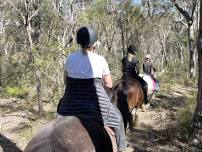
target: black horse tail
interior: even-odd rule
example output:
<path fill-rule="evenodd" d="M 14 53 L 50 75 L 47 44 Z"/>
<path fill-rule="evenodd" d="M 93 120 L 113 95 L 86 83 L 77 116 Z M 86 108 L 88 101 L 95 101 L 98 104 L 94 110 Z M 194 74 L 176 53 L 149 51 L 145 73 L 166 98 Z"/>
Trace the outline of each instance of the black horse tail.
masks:
<path fill-rule="evenodd" d="M 120 83 L 117 89 L 117 106 L 121 113 L 123 117 L 124 124 L 125 130 L 127 126 L 127 122 L 132 123 L 132 119 L 131 115 L 129 111 L 128 104 L 128 90 L 127 81 L 125 80 L 123 80 L 122 83 Z"/>

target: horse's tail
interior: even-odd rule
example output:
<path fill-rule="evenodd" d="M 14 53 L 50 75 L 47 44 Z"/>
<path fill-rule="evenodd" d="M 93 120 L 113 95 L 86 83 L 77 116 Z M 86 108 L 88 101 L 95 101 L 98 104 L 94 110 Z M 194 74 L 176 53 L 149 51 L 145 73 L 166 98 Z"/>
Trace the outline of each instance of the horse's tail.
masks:
<path fill-rule="evenodd" d="M 127 82 L 125 79 L 122 84 L 122 89 L 120 91 L 121 98 L 122 96 L 124 101 L 125 99 L 125 102 L 127 102 L 128 94 L 128 87 Z"/>
<path fill-rule="evenodd" d="M 128 95 L 128 91 L 127 82 L 125 81 L 123 81 L 122 85 L 122 89 L 118 90 L 117 95 L 119 101 L 122 101 L 117 103 L 127 103 Z"/>
<path fill-rule="evenodd" d="M 121 84 L 120 82 L 117 87 L 119 88 L 116 89 L 117 93 L 117 106 L 119 109 L 123 117 L 124 125 L 125 129 L 127 127 L 127 123 L 129 120 L 129 124 L 132 120 L 131 115 L 129 111 L 128 104 L 128 90 L 127 81 L 125 80 L 123 80 Z"/>

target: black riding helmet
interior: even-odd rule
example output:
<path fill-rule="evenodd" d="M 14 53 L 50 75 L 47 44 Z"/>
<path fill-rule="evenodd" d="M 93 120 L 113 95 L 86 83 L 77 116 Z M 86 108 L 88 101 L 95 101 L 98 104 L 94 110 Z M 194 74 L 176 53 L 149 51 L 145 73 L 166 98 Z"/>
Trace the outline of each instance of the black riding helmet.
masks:
<path fill-rule="evenodd" d="M 137 52 L 137 48 L 133 45 L 129 45 L 128 50 L 127 51 L 132 54 L 136 54 L 134 53 Z"/>
<path fill-rule="evenodd" d="M 96 31 L 93 29 L 89 27 L 83 27 L 79 29 L 77 33 L 77 43 L 81 45 L 82 47 L 86 48 L 90 47 L 98 40 Z"/>

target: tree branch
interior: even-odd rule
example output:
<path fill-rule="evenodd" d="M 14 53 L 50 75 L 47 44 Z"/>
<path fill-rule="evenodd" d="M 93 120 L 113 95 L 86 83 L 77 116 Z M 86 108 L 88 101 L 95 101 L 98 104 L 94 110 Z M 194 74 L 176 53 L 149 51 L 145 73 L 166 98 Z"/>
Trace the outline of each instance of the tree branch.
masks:
<path fill-rule="evenodd" d="M 197 1 L 198 0 L 194 0 L 193 4 L 191 17 L 193 21 L 193 19 L 194 13 L 196 9 Z"/>
<path fill-rule="evenodd" d="M 23 20 L 24 24 L 26 24 L 26 18 L 25 17 L 17 7 L 9 0 L 6 1 L 20 14 Z"/>
<path fill-rule="evenodd" d="M 64 16 L 60 14 L 55 6 L 55 5 L 50 2 L 49 5 L 54 7 L 53 8 L 53 9 L 56 14 L 64 21 L 66 21 L 64 22 L 68 25 L 72 25 L 76 23 L 76 21 L 70 23 L 68 20 L 67 22 L 67 20 Z"/>
<path fill-rule="evenodd" d="M 193 19 L 186 10 L 183 10 L 176 2 L 176 0 L 171 0 L 171 1 L 182 15 L 183 15 L 189 24 L 192 24 Z"/>
<path fill-rule="evenodd" d="M 29 23 L 33 17 L 37 16 L 37 15 L 39 11 L 38 9 L 36 10 L 35 10 L 31 16 L 27 19 L 27 23 Z"/>
<path fill-rule="evenodd" d="M 179 20 L 173 22 L 178 23 L 180 23 L 186 27 L 187 29 L 188 27 L 188 25 L 184 22 L 182 18 Z"/>
<path fill-rule="evenodd" d="M 0 9 L 4 7 L 5 5 L 6 7 L 7 2 L 6 4 L 6 0 L 4 3 L 0 5 Z"/>

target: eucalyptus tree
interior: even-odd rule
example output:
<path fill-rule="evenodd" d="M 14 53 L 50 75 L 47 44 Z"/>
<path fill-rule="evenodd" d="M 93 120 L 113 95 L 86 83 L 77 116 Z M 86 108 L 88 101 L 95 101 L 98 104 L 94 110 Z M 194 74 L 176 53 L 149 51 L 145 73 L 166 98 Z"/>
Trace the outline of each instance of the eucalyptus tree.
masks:
<path fill-rule="evenodd" d="M 201 149 L 202 149 L 202 117 L 202 0 L 200 0 L 200 23 L 198 39 L 197 43 L 198 55 L 198 59 L 199 73 L 198 84 L 198 88 L 197 105 L 195 111 L 193 122 L 194 131 L 193 136 L 193 141 L 194 145 Z"/>
<path fill-rule="evenodd" d="M 187 27 L 188 47 L 189 45 L 189 71 L 190 77 L 195 77 L 196 75 L 196 58 L 194 58 L 195 45 L 196 39 L 194 34 L 194 30 L 196 30 L 193 25 L 196 19 L 196 17 L 194 16 L 197 6 L 197 0 L 185 1 L 183 1 L 185 6 L 184 8 L 178 4 L 176 0 L 171 0 L 171 1 L 175 6 L 180 13 L 181 13 L 185 20 L 185 23 L 183 19 L 180 20 L 181 23 Z"/>

